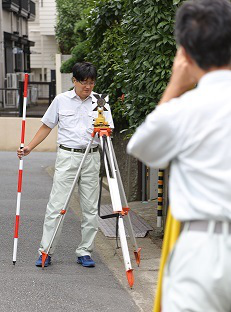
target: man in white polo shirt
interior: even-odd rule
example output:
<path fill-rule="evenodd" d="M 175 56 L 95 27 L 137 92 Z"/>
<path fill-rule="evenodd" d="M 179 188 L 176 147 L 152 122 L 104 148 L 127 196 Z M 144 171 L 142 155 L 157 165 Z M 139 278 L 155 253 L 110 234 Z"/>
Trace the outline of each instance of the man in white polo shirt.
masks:
<path fill-rule="evenodd" d="M 231 306 L 231 188 L 231 38 L 231 3 L 227 0 L 195 0 L 185 2 L 178 11 L 176 16 L 175 35 L 179 48 L 174 62 L 172 74 L 170 81 L 159 104 L 138 129 L 128 144 L 128 153 L 133 155 L 152 167 L 165 168 L 170 164 L 170 204 L 172 213 L 175 218 L 183 223 L 183 230 L 165 268 L 165 273 L 162 290 L 162 312 L 231 312 Z"/>
<path fill-rule="evenodd" d="M 42 266 L 42 258 L 41 253 L 46 250 L 53 235 L 56 225 L 57 218 L 65 203 L 86 148 L 91 139 L 91 135 L 93 128 L 94 117 L 97 112 L 93 112 L 92 93 L 95 83 L 97 75 L 96 69 L 90 62 L 76 63 L 73 69 L 73 77 L 74 89 L 57 95 L 42 118 L 42 125 L 30 143 L 21 150 L 17 149 L 19 158 L 27 155 L 39 144 L 46 138 L 54 127 L 58 124 L 58 137 L 57 142 L 59 146 L 57 156 L 52 189 L 46 211 L 43 229 L 43 234 L 39 250 L 40 257 L 36 262 L 36 266 Z M 81 170 L 80 177 L 78 183 L 78 188 L 82 213 L 82 221 L 81 226 L 82 240 L 76 250 L 77 262 L 85 267 L 94 267 L 95 263 L 91 257 L 95 237 L 98 227 L 97 207 L 99 194 L 99 171 L 100 167 L 99 140 L 96 136 L 92 144 L 92 147 Z M 57 244 L 61 229 L 61 225 L 58 234 L 55 239 L 45 263 L 45 267 L 51 264 L 51 257 Z M 107 111 L 104 111 L 105 117 L 111 128 L 114 128 L 113 122 L 109 105 L 107 104 Z"/>

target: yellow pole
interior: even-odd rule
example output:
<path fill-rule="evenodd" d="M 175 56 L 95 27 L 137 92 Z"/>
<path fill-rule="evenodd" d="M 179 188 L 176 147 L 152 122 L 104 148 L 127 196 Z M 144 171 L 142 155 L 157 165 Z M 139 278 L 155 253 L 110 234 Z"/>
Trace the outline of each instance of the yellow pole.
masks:
<path fill-rule="evenodd" d="M 163 246 L 160 263 L 159 273 L 158 277 L 158 281 L 155 299 L 153 312 L 160 312 L 161 310 L 161 305 L 162 287 L 162 283 L 163 275 L 165 264 L 167 260 L 168 255 L 175 244 L 180 232 L 180 222 L 174 219 L 169 208 L 168 211 L 166 226 L 164 238 L 163 242 Z"/>
<path fill-rule="evenodd" d="M 169 247 L 169 253 L 172 250 L 178 238 L 180 233 L 181 223 L 177 220 L 172 217 L 172 222 L 171 233 Z"/>

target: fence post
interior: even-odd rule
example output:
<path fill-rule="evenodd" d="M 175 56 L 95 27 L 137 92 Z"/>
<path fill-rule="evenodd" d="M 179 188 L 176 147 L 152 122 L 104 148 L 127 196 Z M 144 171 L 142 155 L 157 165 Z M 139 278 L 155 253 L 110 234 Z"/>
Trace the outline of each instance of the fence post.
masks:
<path fill-rule="evenodd" d="M 53 81 L 49 82 L 49 106 L 55 97 L 55 92 L 56 94 L 55 90 L 55 86 L 56 86 L 55 80 L 51 80 Z"/>
<path fill-rule="evenodd" d="M 56 81 L 54 80 L 51 81 L 52 85 L 52 101 L 55 97 L 56 93 Z"/>

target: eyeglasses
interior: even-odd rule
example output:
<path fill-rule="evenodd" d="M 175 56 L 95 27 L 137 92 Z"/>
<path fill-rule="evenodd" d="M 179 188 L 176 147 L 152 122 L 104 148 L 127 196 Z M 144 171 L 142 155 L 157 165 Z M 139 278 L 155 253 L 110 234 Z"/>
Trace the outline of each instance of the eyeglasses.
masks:
<path fill-rule="evenodd" d="M 85 86 L 87 85 L 92 86 L 96 85 L 95 84 L 95 82 L 94 81 L 90 82 L 84 81 L 78 81 L 79 83 Z"/>

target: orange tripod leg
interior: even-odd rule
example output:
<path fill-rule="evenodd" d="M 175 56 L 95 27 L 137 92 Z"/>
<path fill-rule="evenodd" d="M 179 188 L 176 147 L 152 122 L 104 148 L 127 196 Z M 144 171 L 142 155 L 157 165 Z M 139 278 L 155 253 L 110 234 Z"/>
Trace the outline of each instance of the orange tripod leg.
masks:
<path fill-rule="evenodd" d="M 141 248 L 137 248 L 139 249 L 136 251 L 134 251 L 134 253 L 137 265 L 139 266 L 140 264 L 141 258 L 140 254 L 141 252 Z"/>

